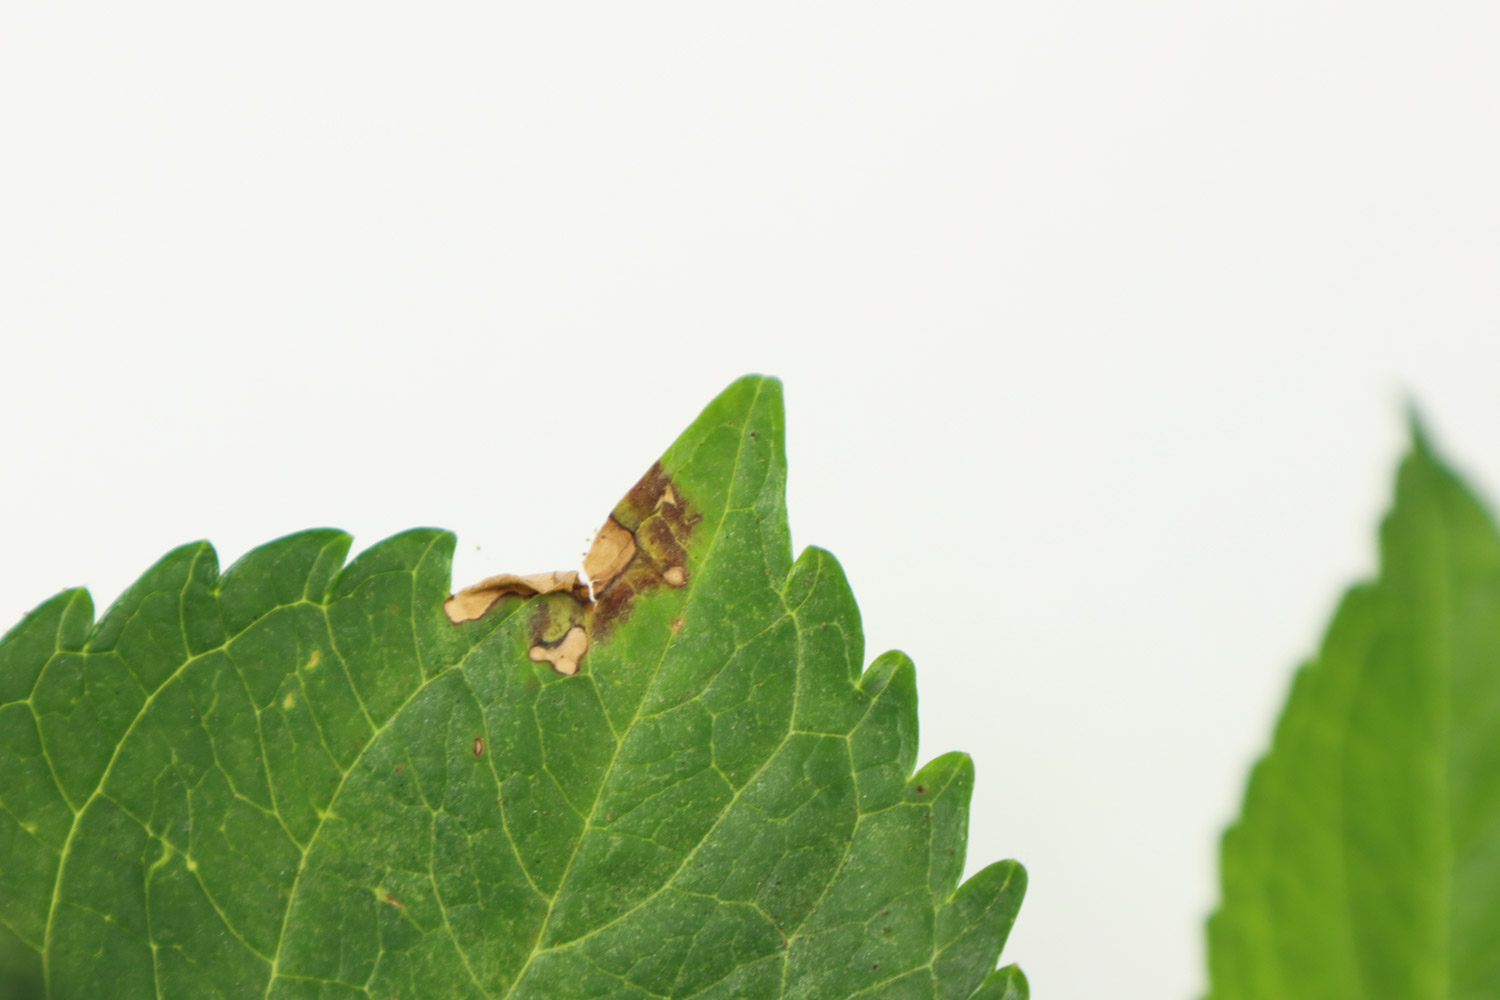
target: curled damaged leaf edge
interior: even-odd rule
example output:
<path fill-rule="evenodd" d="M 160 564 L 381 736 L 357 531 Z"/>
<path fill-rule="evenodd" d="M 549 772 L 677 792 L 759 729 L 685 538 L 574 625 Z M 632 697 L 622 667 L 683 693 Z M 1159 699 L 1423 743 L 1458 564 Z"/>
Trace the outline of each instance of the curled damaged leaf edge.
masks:
<path fill-rule="evenodd" d="M 450 623 L 457 626 L 481 619 L 506 596 L 525 598 L 556 593 L 569 595 L 587 611 L 592 611 L 610 586 L 635 562 L 640 549 L 634 532 L 610 514 L 594 537 L 580 569 L 521 575 L 508 573 L 492 576 L 449 595 L 442 607 Z M 561 675 L 573 676 L 589 647 L 589 630 L 576 623 L 554 642 L 538 641 L 527 651 L 531 662 L 548 663 Z M 636 485 L 626 499 L 644 490 L 654 493 L 653 510 L 669 507 L 680 512 L 681 505 L 670 483 L 665 480 L 658 462 Z M 686 585 L 687 573 L 685 566 L 674 562 L 658 572 L 661 582 L 676 590 Z"/>

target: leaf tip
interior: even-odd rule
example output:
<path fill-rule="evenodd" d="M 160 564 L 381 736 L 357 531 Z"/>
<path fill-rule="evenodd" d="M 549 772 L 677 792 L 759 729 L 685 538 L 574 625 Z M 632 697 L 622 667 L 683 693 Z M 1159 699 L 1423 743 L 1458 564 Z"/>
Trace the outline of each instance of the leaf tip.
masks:
<path fill-rule="evenodd" d="M 1415 452 L 1429 456 L 1433 454 L 1432 441 L 1425 418 L 1417 401 L 1413 396 L 1407 395 L 1403 402 L 1403 411 L 1411 449 Z"/>

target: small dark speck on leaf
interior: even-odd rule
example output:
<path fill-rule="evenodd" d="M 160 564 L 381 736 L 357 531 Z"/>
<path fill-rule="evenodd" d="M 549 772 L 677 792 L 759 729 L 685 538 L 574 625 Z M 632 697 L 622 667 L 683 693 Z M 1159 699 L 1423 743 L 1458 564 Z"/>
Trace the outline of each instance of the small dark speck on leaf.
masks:
<path fill-rule="evenodd" d="M 400 773 L 404 770 L 404 765 L 396 765 L 395 770 L 394 768 L 394 773 Z"/>
<path fill-rule="evenodd" d="M 917 785 L 915 789 L 917 794 L 925 794 L 926 790 L 924 785 Z"/>

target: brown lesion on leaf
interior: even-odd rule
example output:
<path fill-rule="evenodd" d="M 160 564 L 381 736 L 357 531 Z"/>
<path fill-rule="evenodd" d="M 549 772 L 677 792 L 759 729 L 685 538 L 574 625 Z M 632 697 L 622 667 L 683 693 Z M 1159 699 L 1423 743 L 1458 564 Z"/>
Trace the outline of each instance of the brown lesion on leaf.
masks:
<path fill-rule="evenodd" d="M 659 461 L 653 464 L 622 499 L 615 512 L 616 516 L 627 514 L 620 520 L 628 522 L 632 514 L 637 522 L 656 510 L 659 505 L 665 505 L 670 497 L 671 505 L 676 505 L 677 500 L 671 481 Z"/>
<path fill-rule="evenodd" d="M 676 589 L 686 586 L 690 574 L 686 546 L 702 517 L 672 483 L 660 464 L 656 462 L 623 498 L 606 525 L 613 524 L 630 533 L 636 545 L 634 557 L 621 571 L 603 584 L 595 580 L 594 604 L 589 617 L 589 633 L 597 638 L 608 634 L 615 623 L 627 619 L 637 596 L 664 585 Z"/>
<path fill-rule="evenodd" d="M 449 622 L 459 624 L 481 619 L 506 597 L 539 598 L 531 624 L 530 660 L 549 663 L 563 675 L 575 675 L 591 644 L 605 638 L 617 622 L 627 619 L 637 597 L 660 587 L 684 589 L 692 577 L 686 547 L 702 517 L 680 493 L 658 462 L 634 485 L 599 529 L 583 561 L 583 575 L 572 571 L 525 575 L 505 574 L 489 578 L 450 596 L 443 604 Z M 674 635 L 681 627 L 681 618 L 673 622 Z"/>
<path fill-rule="evenodd" d="M 581 625 L 573 625 L 558 642 L 552 644 L 540 643 L 532 646 L 528 652 L 529 659 L 533 662 L 548 662 L 560 675 L 571 676 L 578 672 L 579 664 L 589 647 L 588 631 Z"/>

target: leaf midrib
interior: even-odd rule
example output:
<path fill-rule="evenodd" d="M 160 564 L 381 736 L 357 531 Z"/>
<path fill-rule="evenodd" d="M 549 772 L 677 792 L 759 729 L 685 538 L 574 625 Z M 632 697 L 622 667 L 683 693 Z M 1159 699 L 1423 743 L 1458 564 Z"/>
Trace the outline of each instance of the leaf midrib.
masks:
<path fill-rule="evenodd" d="M 542 948 L 559 898 L 567 884 L 567 880 L 585 839 L 599 802 L 614 773 L 620 750 L 640 716 L 642 707 L 647 704 L 660 676 L 661 666 L 677 639 L 677 634 L 670 634 L 656 663 L 653 667 L 650 680 L 631 716 L 614 740 L 614 746 L 587 815 L 583 815 L 584 827 L 572 846 L 555 891 L 548 898 L 547 910 L 530 951 L 501 1000 L 511 1000 L 537 956 L 551 950 Z M 734 497 L 734 488 L 738 475 L 750 425 L 748 414 L 753 413 L 765 384 L 763 380 L 756 384 L 755 392 L 746 408 L 747 418 L 741 426 L 735 456 L 731 464 L 724 504 L 701 563 L 701 567 L 691 575 L 686 585 L 683 601 L 685 614 L 696 593 L 696 582 L 714 557 L 725 520 L 729 515 Z M 691 454 L 682 464 L 690 464 Z"/>

